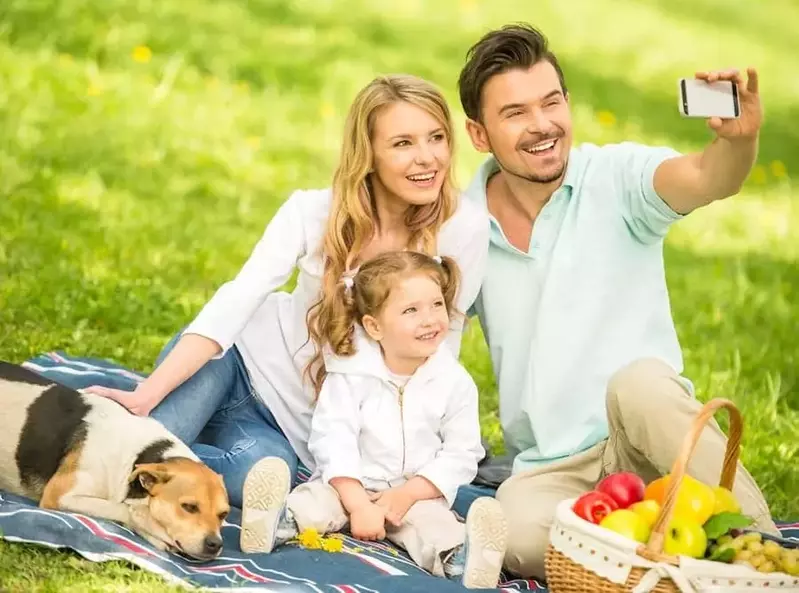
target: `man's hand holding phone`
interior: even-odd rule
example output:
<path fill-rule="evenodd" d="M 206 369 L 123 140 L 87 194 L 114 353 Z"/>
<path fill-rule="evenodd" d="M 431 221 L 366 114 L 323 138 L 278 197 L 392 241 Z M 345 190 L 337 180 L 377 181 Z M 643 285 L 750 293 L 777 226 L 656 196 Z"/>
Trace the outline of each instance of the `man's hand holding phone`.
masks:
<path fill-rule="evenodd" d="M 687 117 L 699 117 L 708 118 L 708 125 L 720 138 L 733 139 L 744 138 L 751 139 L 757 137 L 762 123 L 763 115 L 759 92 L 758 75 L 755 68 L 748 68 L 746 82 L 739 70 L 711 71 L 696 72 L 694 79 L 681 79 L 679 84 L 680 94 L 680 113 Z"/>

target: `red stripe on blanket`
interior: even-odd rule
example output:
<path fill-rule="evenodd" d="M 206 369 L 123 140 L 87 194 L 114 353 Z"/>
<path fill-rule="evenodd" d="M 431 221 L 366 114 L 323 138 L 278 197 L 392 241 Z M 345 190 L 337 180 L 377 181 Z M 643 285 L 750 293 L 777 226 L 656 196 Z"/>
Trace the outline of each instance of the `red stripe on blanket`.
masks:
<path fill-rule="evenodd" d="M 239 576 L 252 582 L 267 583 L 278 582 L 276 580 L 261 576 L 254 573 L 245 568 L 242 564 L 236 563 L 231 563 L 231 564 L 212 566 L 200 566 L 192 567 L 192 571 L 199 572 L 211 573 L 226 572 L 231 570 Z"/>
<path fill-rule="evenodd" d="M 135 553 L 150 556 L 154 556 L 151 550 L 138 544 L 131 540 L 122 536 L 117 535 L 107 531 L 100 524 L 89 518 L 81 515 L 75 515 L 76 519 L 85 526 L 95 535 L 101 538 L 115 543 Z"/>

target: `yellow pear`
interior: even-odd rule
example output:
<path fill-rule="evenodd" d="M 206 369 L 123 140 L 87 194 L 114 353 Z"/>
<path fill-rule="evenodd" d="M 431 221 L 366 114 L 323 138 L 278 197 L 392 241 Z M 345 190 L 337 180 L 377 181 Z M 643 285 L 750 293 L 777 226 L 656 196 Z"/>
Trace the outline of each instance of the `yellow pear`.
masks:
<path fill-rule="evenodd" d="M 741 513 L 741 507 L 737 500 L 731 491 L 721 486 L 717 486 L 713 490 L 715 497 L 715 503 L 713 515 L 716 515 L 724 512 L 737 513 Z"/>

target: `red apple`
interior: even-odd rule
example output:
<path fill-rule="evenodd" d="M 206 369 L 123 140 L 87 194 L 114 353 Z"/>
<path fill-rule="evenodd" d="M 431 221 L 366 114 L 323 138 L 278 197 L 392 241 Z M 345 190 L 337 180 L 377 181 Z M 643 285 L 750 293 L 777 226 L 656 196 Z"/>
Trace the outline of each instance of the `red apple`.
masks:
<path fill-rule="evenodd" d="M 595 491 L 591 491 L 584 494 L 575 501 L 572 508 L 575 513 L 580 517 L 594 524 L 598 524 L 609 514 L 618 508 L 617 503 L 608 495 L 604 493 Z"/>
<path fill-rule="evenodd" d="M 631 472 L 618 472 L 609 475 L 599 482 L 596 488 L 596 491 L 602 492 L 610 496 L 617 504 L 619 509 L 626 509 L 631 505 L 643 500 L 646 485 L 641 477 Z"/>

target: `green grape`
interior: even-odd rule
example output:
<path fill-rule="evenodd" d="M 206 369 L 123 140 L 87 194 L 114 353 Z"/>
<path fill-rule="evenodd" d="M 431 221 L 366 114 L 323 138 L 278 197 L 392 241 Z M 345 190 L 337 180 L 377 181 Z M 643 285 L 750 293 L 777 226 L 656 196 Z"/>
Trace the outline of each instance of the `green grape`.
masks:
<path fill-rule="evenodd" d="M 731 547 L 736 550 L 743 550 L 747 542 L 740 537 L 738 537 L 729 542 L 727 545 Z"/>
<path fill-rule="evenodd" d="M 792 576 L 799 576 L 799 554 L 793 553 L 783 553 L 781 560 L 782 570 L 788 574 Z M 783 552 L 789 552 L 787 549 Z"/>
<path fill-rule="evenodd" d="M 770 573 L 775 572 L 777 567 L 775 565 L 771 560 L 766 560 L 759 564 L 756 568 L 757 571 L 763 573 Z"/>
<path fill-rule="evenodd" d="M 763 553 L 769 558 L 773 560 L 779 559 L 782 551 L 781 547 L 776 541 L 768 540 L 763 543 Z"/>
<path fill-rule="evenodd" d="M 730 543 L 732 540 L 733 542 L 733 538 L 730 534 L 727 534 L 720 536 L 716 542 L 720 545 L 719 546 Z"/>
<path fill-rule="evenodd" d="M 762 534 L 758 532 L 749 532 L 738 537 L 743 538 L 747 543 L 758 542 L 762 542 Z"/>
<path fill-rule="evenodd" d="M 764 553 L 764 544 L 757 542 L 749 542 L 746 549 L 750 550 L 753 554 L 759 554 Z"/>
<path fill-rule="evenodd" d="M 749 560 L 750 564 L 756 568 L 757 568 L 767 560 L 763 554 L 753 554 Z"/>
<path fill-rule="evenodd" d="M 742 550 L 737 552 L 735 556 L 735 560 L 738 560 L 747 561 L 752 558 L 753 553 L 749 550 Z"/>

